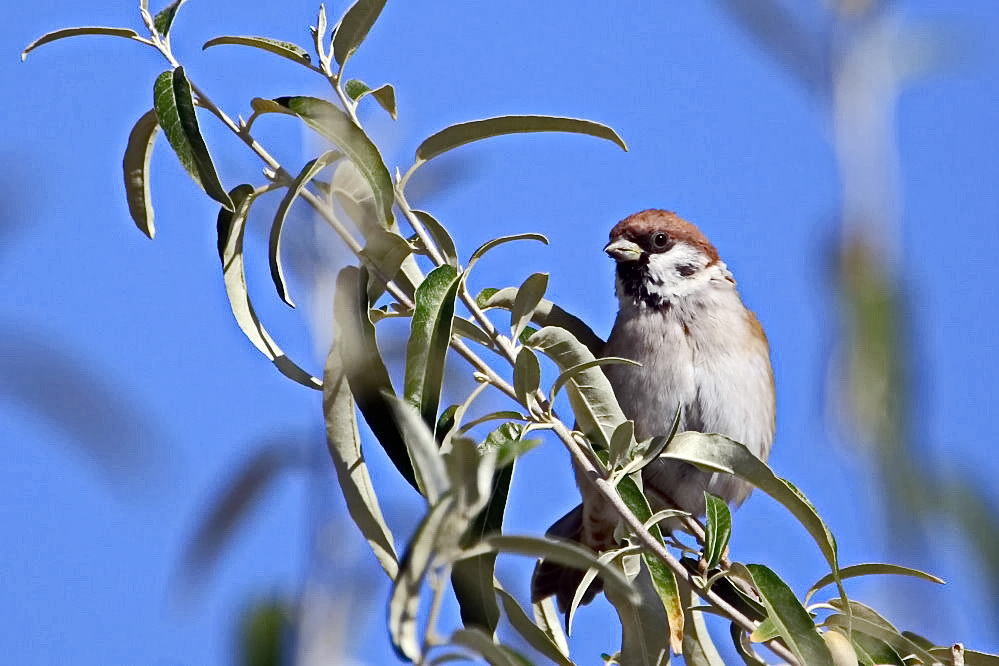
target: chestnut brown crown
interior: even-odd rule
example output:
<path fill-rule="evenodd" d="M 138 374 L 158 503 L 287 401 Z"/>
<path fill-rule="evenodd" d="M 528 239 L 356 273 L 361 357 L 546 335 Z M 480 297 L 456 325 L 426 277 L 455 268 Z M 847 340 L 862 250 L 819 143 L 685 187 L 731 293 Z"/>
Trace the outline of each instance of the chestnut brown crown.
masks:
<path fill-rule="evenodd" d="M 635 243 L 647 253 L 664 252 L 677 243 L 684 242 L 697 248 L 709 258 L 709 265 L 719 261 L 719 253 L 695 225 L 683 219 L 671 211 L 656 209 L 648 209 L 629 216 L 615 225 L 610 232 L 610 240 L 625 239 Z M 665 234 L 667 238 L 666 244 L 662 245 L 662 237 L 657 238 L 657 234 Z M 654 246 L 653 239 L 658 241 Z"/>

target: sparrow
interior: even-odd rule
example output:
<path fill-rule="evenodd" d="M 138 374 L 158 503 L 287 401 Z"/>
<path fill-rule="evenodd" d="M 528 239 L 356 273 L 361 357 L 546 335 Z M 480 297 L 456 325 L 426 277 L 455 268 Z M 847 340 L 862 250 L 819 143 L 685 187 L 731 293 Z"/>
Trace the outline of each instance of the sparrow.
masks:
<path fill-rule="evenodd" d="M 756 316 L 743 303 L 732 275 L 715 248 L 697 227 L 669 211 L 650 209 L 629 216 L 614 226 L 604 251 L 616 262 L 616 293 L 620 307 L 611 333 L 604 347 L 604 356 L 623 357 L 641 365 L 615 364 L 602 366 L 626 417 L 634 421 L 637 441 L 669 434 L 679 406 L 680 410 L 679 430 L 722 434 L 743 444 L 764 462 L 769 455 L 775 431 L 775 390 L 768 341 Z M 744 502 L 753 486 L 731 475 L 703 471 L 681 461 L 659 458 L 642 470 L 643 486 L 653 512 L 674 507 L 700 517 L 705 514 L 705 490 L 736 506 Z M 617 546 L 614 535 L 619 518 L 610 506 L 582 478 L 577 478 L 584 501 L 548 528 L 547 535 L 575 541 L 599 553 Z M 585 572 L 542 560 L 536 568 L 532 580 L 532 602 L 555 594 L 560 611 L 566 613 Z M 592 581 L 581 602 L 590 602 L 602 586 L 599 578 Z"/>

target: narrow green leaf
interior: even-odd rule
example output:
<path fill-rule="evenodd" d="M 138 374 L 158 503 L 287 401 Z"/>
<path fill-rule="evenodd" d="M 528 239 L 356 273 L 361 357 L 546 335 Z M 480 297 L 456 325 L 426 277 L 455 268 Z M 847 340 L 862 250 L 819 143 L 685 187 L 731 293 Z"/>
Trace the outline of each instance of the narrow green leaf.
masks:
<path fill-rule="evenodd" d="M 343 86 L 345 94 L 352 100 L 356 101 L 363 95 L 370 92 L 371 88 L 365 83 L 357 79 L 349 79 Z"/>
<path fill-rule="evenodd" d="M 625 420 L 623 413 L 618 405 L 609 381 L 599 368 L 592 367 L 572 375 L 566 385 L 571 406 L 582 430 L 602 448 L 608 448 L 613 431 Z M 565 329 L 549 326 L 540 330 L 529 339 L 530 346 L 540 350 L 555 362 L 563 372 L 572 367 L 595 361 L 590 351 Z"/>
<path fill-rule="evenodd" d="M 438 542 L 447 530 L 447 522 L 455 510 L 450 497 L 445 497 L 431 508 L 417 529 L 404 554 L 399 574 L 394 580 L 389 606 L 388 627 L 393 646 L 398 656 L 408 661 L 419 662 L 421 658 L 421 647 L 417 632 L 417 619 L 423 582 L 437 550 Z"/>
<path fill-rule="evenodd" d="M 576 375 L 586 370 L 600 366 L 620 363 L 641 366 L 638 362 L 632 360 L 619 357 L 604 357 L 582 363 L 567 369 L 560 374 L 553 383 L 551 391 L 550 399 L 553 403 L 561 388 L 571 379 Z"/>
<path fill-rule="evenodd" d="M 733 621 L 730 625 L 730 637 L 732 638 L 733 646 L 738 654 L 742 659 L 746 666 L 767 666 L 766 662 L 757 654 L 753 648 L 748 636 L 743 628 Z M 857 666 L 855 658 L 853 662 L 850 666 Z M 834 666 L 841 666 L 839 663 Z M 827 646 L 829 642 L 827 639 Z"/>
<path fill-rule="evenodd" d="M 493 636 L 500 618 L 494 590 L 496 552 L 488 552 L 475 557 L 463 559 L 453 564 L 451 581 L 459 606 L 464 627 L 479 627 Z M 482 447 L 482 460 L 490 460 L 487 493 L 488 501 L 475 516 L 465 538 L 466 545 L 476 543 L 484 537 L 501 532 L 514 469 L 512 465 L 495 470 L 496 452 Z M 480 466 L 475 472 L 481 482 L 484 465 Z"/>
<path fill-rule="evenodd" d="M 642 558 L 650 576 L 653 587 L 658 597 L 667 620 L 669 644 L 675 654 L 682 653 L 685 618 L 677 580 L 674 573 L 666 564 L 647 552 L 642 552 Z M 653 538 L 659 542 L 663 542 L 663 536 L 659 525 L 650 521 L 652 514 L 651 509 L 645 496 L 631 477 L 624 477 L 618 484 L 618 492 L 630 510 L 644 523 L 649 523 L 648 529 Z"/>
<path fill-rule="evenodd" d="M 580 119 L 546 116 L 524 115 L 510 115 L 466 122 L 450 126 L 429 137 L 421 143 L 416 152 L 417 166 L 454 148 L 476 141 L 496 136 L 516 133 L 537 132 L 566 132 L 586 134 L 611 141 L 627 151 L 627 146 L 623 141 L 611 128 L 596 122 Z"/>
<path fill-rule="evenodd" d="M 202 46 L 203 50 L 219 45 L 241 45 L 263 50 L 301 64 L 311 65 L 311 56 L 302 48 L 294 43 L 256 36 L 219 36 L 208 41 Z"/>
<path fill-rule="evenodd" d="M 389 84 L 384 84 L 376 89 L 373 89 L 363 82 L 355 79 L 351 79 L 344 84 L 344 91 L 351 100 L 358 101 L 368 95 L 372 96 L 386 112 L 388 112 L 393 119 L 397 119 L 397 113 L 395 93 L 393 86 Z"/>
<path fill-rule="evenodd" d="M 699 598 L 689 587 L 685 587 L 684 603 L 682 604 L 685 608 L 684 613 L 685 620 L 682 647 L 682 654 L 685 666 L 726 666 L 713 641 L 704 620 L 704 613 L 691 608 L 698 603 Z"/>
<path fill-rule="evenodd" d="M 728 572 L 724 575 L 713 580 L 712 587 L 720 594 L 727 595 L 740 611 L 749 618 L 761 622 L 752 634 L 753 641 L 757 638 L 765 639 L 778 636 L 776 625 L 767 616 L 767 609 L 759 600 L 755 593 L 750 592 L 753 588 L 754 584 L 752 575 L 745 565 L 739 562 L 731 562 Z M 700 573 L 699 563 L 692 558 L 685 557 L 680 560 L 688 570 L 696 575 Z M 711 613 L 713 608 L 709 606 L 701 609 Z"/>
<path fill-rule="evenodd" d="M 61 29 L 47 33 L 30 43 L 21 53 L 21 60 L 24 61 L 30 52 L 43 45 L 64 38 L 82 35 L 102 35 L 122 37 L 132 39 L 141 40 L 139 34 L 133 30 L 121 28 L 92 26 Z"/>
<path fill-rule="evenodd" d="M 431 505 L 436 504 L 452 487 L 433 432 L 411 403 L 393 396 L 388 399 L 394 419 L 402 433 L 410 459 L 414 468 L 419 489 Z"/>
<path fill-rule="evenodd" d="M 546 299 L 542 299 L 536 306 L 532 318 L 533 322 L 541 326 L 556 326 L 565 329 L 571 333 L 596 357 L 602 354 L 605 343 L 586 323 Z M 485 290 L 478 296 L 479 305 L 485 309 L 497 307 L 508 309 L 512 309 L 518 290 L 511 287 L 498 290 Z"/>
<path fill-rule="evenodd" d="M 446 355 L 450 341 L 459 277 L 455 267 L 444 265 L 433 270 L 418 287 L 416 293 L 416 306 L 406 352 L 405 392 L 406 399 L 419 409 L 426 423 L 431 427 L 435 424 L 442 386 Z"/>
<path fill-rule="evenodd" d="M 307 163 L 288 187 L 285 194 L 276 210 L 269 237 L 269 261 L 271 276 L 279 295 L 284 302 L 291 307 L 295 307 L 294 303 L 288 293 L 281 258 L 281 246 L 282 230 L 291 206 L 311 180 L 330 164 L 342 157 L 341 152 L 334 150 L 330 150 Z"/>
<path fill-rule="evenodd" d="M 492 347 L 492 339 L 479 326 L 472 322 L 461 317 L 455 317 L 453 324 L 453 332 L 458 335 L 467 339 L 473 340 L 487 347 Z"/>
<path fill-rule="evenodd" d="M 677 582 L 675 574 L 667 565 L 657 558 L 644 552 L 642 558 L 650 576 L 651 580 L 667 617 L 670 637 L 670 644 L 674 653 L 682 654 L 682 643 L 685 630 L 685 620 Z"/>
<path fill-rule="evenodd" d="M 636 448 L 637 456 L 630 461 L 621 471 L 622 474 L 631 474 L 639 472 L 659 457 L 671 442 L 678 430 L 683 407 L 678 404 L 670 430 L 667 435 L 654 437 L 640 443 Z"/>
<path fill-rule="evenodd" d="M 251 98 L 251 107 L 256 114 L 260 115 L 274 113 L 283 115 L 296 116 L 296 114 L 286 107 L 271 99 L 261 98 Z"/>
<path fill-rule="evenodd" d="M 522 347 L 516 358 L 513 376 L 514 389 L 518 399 L 523 406 L 529 410 L 534 402 L 534 395 L 540 386 L 541 376 L 541 371 L 539 362 L 532 350 L 526 347 Z"/>
<path fill-rule="evenodd" d="M 837 632 L 824 632 L 822 636 L 830 652 L 835 666 L 856 666 L 858 662 L 858 657 L 853 648 L 849 639 Z"/>
<path fill-rule="evenodd" d="M 316 97 L 280 97 L 274 101 L 301 118 L 312 128 L 330 141 L 347 155 L 365 177 L 372 189 L 379 222 L 387 229 L 392 222 L 392 208 L 394 201 L 394 192 L 391 177 L 376 147 L 365 133 L 342 111 L 327 101 Z"/>
<path fill-rule="evenodd" d="M 461 431 L 466 432 L 475 426 L 494 420 L 511 420 L 526 421 L 527 417 L 520 412 L 509 410 L 502 410 L 500 411 L 492 412 L 479 417 L 461 426 Z"/>
<path fill-rule="evenodd" d="M 154 88 L 154 106 L 159 124 L 185 169 L 196 183 L 210 196 L 229 210 L 233 210 L 233 205 L 220 182 L 206 145 L 199 129 L 191 87 L 181 66 L 163 73 L 157 78 Z"/>
<path fill-rule="evenodd" d="M 353 162 L 349 160 L 343 160 L 337 166 L 332 177 L 330 189 L 336 203 L 340 204 L 346 214 L 366 239 L 378 230 L 399 232 L 394 222 L 386 227 L 379 218 L 376 203 L 369 183 Z"/>
<path fill-rule="evenodd" d="M 530 326 L 526 326 L 516 340 L 521 344 L 526 345 L 528 340 L 536 333 L 537 333 L 538 329 L 534 327 Z"/>
<path fill-rule="evenodd" d="M 382 241 L 388 240 L 387 233 L 401 237 L 401 232 L 396 222 L 392 220 L 386 225 L 379 215 L 378 208 L 371 186 L 354 162 L 350 160 L 341 160 L 334 171 L 330 188 L 334 201 L 342 207 L 344 212 L 361 232 L 368 244 L 366 251 L 373 248 L 376 252 L 383 248 L 389 253 L 385 259 L 391 259 L 395 254 L 391 247 L 382 248 Z M 397 286 L 411 299 L 415 292 L 415 286 L 423 281 L 424 276 L 414 256 L 406 256 L 402 261 L 401 270 L 394 273 Z M 384 287 L 380 275 L 372 275 L 373 281 L 368 285 L 373 302 Z M 407 255 L 411 244 L 406 241 Z"/>
<path fill-rule="evenodd" d="M 291 379 L 307 387 L 322 390 L 321 382 L 288 358 L 276 343 L 258 319 L 248 293 L 246 283 L 243 250 L 243 244 L 247 215 L 256 195 L 252 186 L 244 184 L 236 187 L 229 194 L 235 205 L 235 213 L 221 207 L 217 220 L 218 246 L 227 298 L 238 325 L 245 335 L 258 350 L 274 363 L 278 370 Z"/>
<path fill-rule="evenodd" d="M 568 655 L 569 649 L 565 632 L 562 626 L 561 619 L 556 608 L 554 598 L 550 596 L 538 602 L 532 603 L 532 609 L 535 623 L 546 635 L 550 637 L 563 654 Z"/>
<path fill-rule="evenodd" d="M 458 420 L 462 417 L 463 413 L 462 408 L 465 405 L 452 404 L 443 410 L 440 415 L 434 430 L 438 439 L 442 453 L 447 453 L 450 449 L 449 439 L 453 438 L 457 433 Z M 484 383 L 475 388 L 468 400 L 472 399 L 480 393 L 486 386 Z"/>
<path fill-rule="evenodd" d="M 464 552 L 461 557 L 472 557 L 484 552 L 497 551 L 503 553 L 517 554 L 530 557 L 548 559 L 556 563 L 583 570 L 593 567 L 597 569 L 597 573 L 603 580 L 606 587 L 613 587 L 623 592 L 623 597 L 630 603 L 639 603 L 638 595 L 630 587 L 629 581 L 618 568 L 603 563 L 589 550 L 573 542 L 552 540 L 538 537 L 507 535 L 494 535 L 486 538 L 478 545 Z"/>
<path fill-rule="evenodd" d="M 749 564 L 747 567 L 767 609 L 768 615 L 778 626 L 782 638 L 801 663 L 810 666 L 833 666 L 832 656 L 807 611 L 800 604 L 792 591 L 772 570 L 761 564 Z"/>
<path fill-rule="evenodd" d="M 775 621 L 772 618 L 768 617 L 763 620 L 760 623 L 752 633 L 751 639 L 755 642 L 764 642 L 780 636 L 780 629 Z"/>
<path fill-rule="evenodd" d="M 478 514 L 488 503 L 492 494 L 493 478 L 496 467 L 496 455 L 494 451 L 479 450 L 474 440 L 464 437 L 454 437 L 451 441 L 451 447 L 443 456 L 450 486 L 454 488 L 458 508 L 470 515 Z M 437 446 L 434 454 L 438 452 Z"/>
<path fill-rule="evenodd" d="M 484 451 L 495 451 L 497 456 L 497 468 L 504 468 L 510 465 L 518 458 L 541 443 L 539 439 L 522 439 L 525 430 L 522 425 L 507 422 L 490 432 L 482 443 L 480 448 Z M 513 418 L 524 418 L 519 415 L 515 414 Z"/>
<path fill-rule="evenodd" d="M 393 536 L 384 519 L 361 448 L 353 401 L 345 376 L 342 357 L 353 352 L 341 349 L 343 338 L 339 337 L 334 341 L 327 358 L 323 382 L 324 392 L 323 404 L 328 444 L 340 488 L 353 521 L 366 539 L 379 562 L 390 578 L 395 579 L 398 573 L 398 559 L 394 547 Z"/>
<path fill-rule="evenodd" d="M 658 525 L 664 521 L 674 518 L 689 516 L 691 513 L 676 509 L 663 509 L 653 514 L 643 522 L 645 529 L 649 529 L 654 525 Z"/>
<path fill-rule="evenodd" d="M 478 307 L 485 309 L 490 306 L 486 305 L 489 300 L 501 290 L 494 288 L 483 288 L 476 297 L 475 301 Z M 511 309 L 516 293 L 516 288 L 507 288 L 511 294 L 508 303 L 499 307 L 505 307 L 505 309 Z"/>
<path fill-rule="evenodd" d="M 419 210 L 414 210 L 413 212 L 426 229 L 429 234 L 448 264 L 458 267 L 458 256 L 454 240 L 443 225 L 427 212 Z"/>
<path fill-rule="evenodd" d="M 856 577 L 879 574 L 910 576 L 939 584 L 945 584 L 943 580 L 931 574 L 915 569 L 899 565 L 884 563 L 862 563 L 841 568 L 839 571 L 841 580 Z M 813 584 L 805 596 L 805 604 L 820 589 L 835 582 L 833 574 L 827 574 Z"/>
<path fill-rule="evenodd" d="M 849 642 L 855 655 L 855 663 L 859 662 L 865 666 L 906 666 L 905 661 L 890 645 L 883 641 L 858 631 L 853 631 L 843 627 L 834 627 L 823 635 L 829 644 L 830 640 L 826 638 L 837 633 L 845 638 L 849 635 Z"/>
<path fill-rule="evenodd" d="M 383 84 L 369 93 L 390 116 L 393 120 L 397 120 L 397 108 L 395 90 L 391 84 Z"/>
<path fill-rule="evenodd" d="M 718 565 L 722 558 L 728 545 L 732 530 L 732 524 L 731 513 L 726 502 L 720 498 L 705 491 L 706 513 L 706 534 L 704 552 L 703 556 L 706 562 L 707 569 L 713 569 Z"/>
<path fill-rule="evenodd" d="M 936 643 L 925 637 L 910 631 L 902 631 L 900 635 L 910 640 L 925 650 L 929 651 L 936 647 Z"/>
<path fill-rule="evenodd" d="M 858 632 L 885 642 L 889 646 L 900 656 L 904 658 L 909 655 L 913 655 L 924 664 L 933 664 L 936 660 L 932 654 L 902 635 L 899 631 L 889 624 L 887 626 L 880 622 L 867 619 L 855 615 L 851 618 L 841 614 L 832 614 L 825 619 L 826 626 L 848 628 L 852 632 Z"/>
<path fill-rule="evenodd" d="M 155 139 L 159 129 L 158 119 L 154 109 L 149 109 L 136 123 L 131 130 L 123 159 L 123 172 L 127 201 L 131 217 L 140 230 L 151 239 L 155 236 L 154 215 L 151 199 L 149 183 L 149 168 Z"/>
<path fill-rule="evenodd" d="M 470 258 L 465 272 L 469 272 L 476 262 L 490 250 L 500 245 L 510 242 L 522 240 L 533 240 L 541 242 L 547 246 L 549 242 L 545 236 L 535 233 L 523 233 L 496 238 L 486 242 L 476 249 L 472 254 Z"/>
<path fill-rule="evenodd" d="M 361 44 L 376 21 L 386 3 L 386 0 L 357 0 L 347 11 L 334 30 L 332 42 L 332 51 L 334 58 L 341 68 Z"/>
<path fill-rule="evenodd" d="M 839 571 L 836 543 L 830 531 L 811 504 L 798 489 L 784 479 L 777 477 L 769 467 L 757 458 L 743 445 L 722 435 L 697 433 L 688 431 L 676 434 L 662 456 L 688 462 L 703 469 L 733 474 L 751 483 L 787 508 L 805 528 L 816 542 L 834 572 Z"/>
<path fill-rule="evenodd" d="M 489 634 L 477 628 L 460 629 L 453 632 L 450 639 L 451 643 L 469 648 L 483 657 L 490 666 L 530 666 L 530 662 L 517 652 L 506 646 L 497 644 Z"/>
<path fill-rule="evenodd" d="M 632 582 L 632 586 L 640 594 L 642 601 L 637 604 L 628 604 L 619 599 L 615 591 L 608 588 L 606 595 L 618 614 L 622 630 L 621 648 L 618 663 L 629 666 L 668 666 L 670 659 L 670 635 L 662 629 L 669 623 L 663 607 L 658 601 L 648 569 L 641 567 Z M 588 584 L 585 578 L 580 587 Z"/>
<path fill-rule="evenodd" d="M 608 449 L 608 464 L 611 469 L 616 469 L 621 467 L 628 459 L 628 455 L 634 444 L 634 421 L 630 420 L 626 420 L 615 429 L 610 441 Z"/>
<path fill-rule="evenodd" d="M 326 51 L 325 47 L 326 37 L 328 29 L 327 15 L 324 3 L 320 3 L 317 19 L 317 23 L 316 27 L 313 31 L 314 45 L 316 52 L 324 66 L 329 64 L 329 56 Z"/>
<path fill-rule="evenodd" d="M 849 610 L 849 619 L 844 615 L 833 615 L 837 619 L 831 622 L 828 617 L 826 621 L 831 626 L 841 626 L 855 631 L 859 631 L 884 641 L 897 650 L 904 656 L 914 654 L 925 663 L 931 663 L 932 659 L 928 651 L 918 642 L 905 637 L 894 625 L 872 608 L 862 603 L 850 600 L 845 605 L 841 599 L 833 599 L 828 602 L 833 607 L 843 612 Z"/>
<path fill-rule="evenodd" d="M 548 273 L 534 273 L 526 279 L 518 290 L 511 312 L 511 339 L 517 339 L 532 319 L 534 309 L 542 299 L 546 291 L 549 277 Z"/>
<path fill-rule="evenodd" d="M 574 666 L 567 653 L 563 651 L 553 638 L 548 635 L 545 631 L 532 621 L 514 597 L 501 587 L 498 581 L 495 581 L 495 591 L 499 598 L 505 614 L 511 625 L 526 642 L 551 662 L 560 666 Z"/>
<path fill-rule="evenodd" d="M 415 287 L 406 272 L 402 270 L 403 265 L 413 252 L 410 244 L 397 233 L 378 228 L 371 230 L 367 237 L 367 242 L 360 255 L 371 269 L 368 290 L 369 300 L 374 303 L 385 291 L 387 284 L 384 277 L 394 281 L 407 294 L 412 295 L 415 291 Z"/>
<path fill-rule="evenodd" d="M 394 394 L 390 378 L 377 346 L 374 327 L 368 316 L 368 303 L 365 286 L 365 271 L 349 265 L 341 271 L 337 279 L 334 306 L 337 336 L 343 337 L 344 366 L 351 392 L 365 420 L 383 449 L 400 473 L 414 488 L 419 489 L 407 448 L 387 397 Z"/>
<path fill-rule="evenodd" d="M 187 0 L 176 0 L 154 16 L 154 26 L 158 34 L 164 37 L 168 37 L 178 10 Z"/>

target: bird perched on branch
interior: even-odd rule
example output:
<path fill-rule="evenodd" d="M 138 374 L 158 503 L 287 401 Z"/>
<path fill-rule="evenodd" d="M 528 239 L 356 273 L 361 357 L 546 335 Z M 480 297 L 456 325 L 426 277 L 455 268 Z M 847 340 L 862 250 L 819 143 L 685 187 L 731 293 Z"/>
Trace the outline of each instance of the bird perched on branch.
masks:
<path fill-rule="evenodd" d="M 646 210 L 627 217 L 614 227 L 604 251 L 616 261 L 616 291 L 620 307 L 603 355 L 632 359 L 642 365 L 614 364 L 603 367 L 625 416 L 634 421 L 636 440 L 669 434 L 679 405 L 680 429 L 722 434 L 745 445 L 764 462 L 770 451 L 775 429 L 775 391 L 767 339 L 755 315 L 744 306 L 732 275 L 714 247 L 694 225 L 665 210 Z M 705 511 L 704 490 L 738 506 L 751 493 L 752 485 L 728 474 L 705 472 L 679 460 L 657 459 L 642 471 L 643 486 L 653 511 L 675 507 L 700 517 Z M 584 502 L 554 523 L 546 534 L 574 540 L 597 552 L 614 548 L 618 516 L 585 479 L 578 480 Z M 561 612 L 567 612 L 584 572 L 543 560 L 536 568 L 532 582 L 533 602 L 555 594 Z M 591 601 L 602 585 L 596 578 L 582 597 L 583 604 Z"/>

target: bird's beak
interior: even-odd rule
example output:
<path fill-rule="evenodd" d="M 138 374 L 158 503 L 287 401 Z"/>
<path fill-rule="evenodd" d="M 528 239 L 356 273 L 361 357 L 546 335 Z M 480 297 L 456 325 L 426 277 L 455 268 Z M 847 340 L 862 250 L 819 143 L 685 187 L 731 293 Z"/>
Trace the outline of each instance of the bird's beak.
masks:
<path fill-rule="evenodd" d="M 609 243 L 605 246 L 604 251 L 617 262 L 625 262 L 636 261 L 642 256 L 642 249 L 635 243 L 623 238 L 619 238 Z"/>

